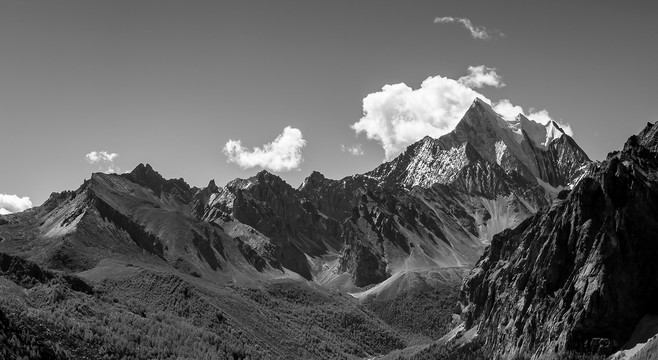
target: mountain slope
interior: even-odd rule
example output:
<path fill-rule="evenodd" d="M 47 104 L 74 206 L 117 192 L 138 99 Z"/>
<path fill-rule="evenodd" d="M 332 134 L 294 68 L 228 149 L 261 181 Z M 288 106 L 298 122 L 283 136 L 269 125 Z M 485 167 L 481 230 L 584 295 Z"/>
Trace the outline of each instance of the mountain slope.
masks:
<path fill-rule="evenodd" d="M 477 327 L 479 334 L 500 358 L 516 354 L 538 355 L 544 353 L 574 351 L 584 353 L 610 354 L 626 343 L 640 319 L 646 315 L 657 314 L 658 282 L 658 243 L 655 236 L 658 228 L 658 126 L 649 124 L 638 136 L 631 136 L 621 152 L 613 152 L 587 176 L 550 208 L 528 219 L 514 229 L 505 231 L 495 237 L 484 255 L 464 282 L 462 289 L 463 316 L 467 328 Z"/>

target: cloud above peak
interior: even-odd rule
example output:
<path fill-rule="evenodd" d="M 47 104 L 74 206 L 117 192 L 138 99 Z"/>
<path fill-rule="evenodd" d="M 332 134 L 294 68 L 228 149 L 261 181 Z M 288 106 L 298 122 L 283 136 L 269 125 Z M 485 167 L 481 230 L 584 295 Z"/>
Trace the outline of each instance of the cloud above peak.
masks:
<path fill-rule="evenodd" d="M 470 19 L 466 18 L 458 18 L 448 16 L 444 17 L 437 17 L 434 19 L 434 23 L 459 23 L 470 32 L 471 36 L 476 39 L 487 40 L 493 37 L 492 32 L 488 30 L 482 26 L 477 26 L 472 23 Z M 502 32 L 495 30 L 493 33 L 499 36 L 505 36 Z"/>
<path fill-rule="evenodd" d="M 303 160 L 301 149 L 306 146 L 306 140 L 303 139 L 303 134 L 299 129 L 287 126 L 283 130 L 273 141 L 260 147 L 254 147 L 252 151 L 242 146 L 241 140 L 234 140 L 230 139 L 224 146 L 223 151 L 227 158 L 227 162 L 236 164 L 244 169 L 259 167 L 273 171 L 289 171 L 298 169 Z"/>
<path fill-rule="evenodd" d="M 468 74 L 456 80 L 440 75 L 429 77 L 421 83 L 420 88 L 414 89 L 403 83 L 382 86 L 382 90 L 368 95 L 363 99 L 363 115 L 359 121 L 350 126 L 358 135 L 362 133 L 369 139 L 379 142 L 384 150 L 386 161 L 390 160 L 399 154 L 409 145 L 428 135 L 437 138 L 453 130 L 475 99 L 478 98 L 490 105 L 508 121 L 520 113 L 535 121 L 545 124 L 552 120 L 546 110 L 525 112 L 520 106 L 513 105 L 509 100 L 501 100 L 495 103 L 474 89 L 487 86 L 494 87 L 504 86 L 501 77 L 491 68 L 482 65 L 468 68 Z M 572 134 L 570 126 L 558 123 L 568 135 Z"/>
<path fill-rule="evenodd" d="M 119 155 L 115 153 L 111 153 L 106 151 L 93 151 L 85 155 L 85 158 L 88 163 L 97 166 L 99 171 L 106 173 L 116 173 L 120 171 L 119 167 L 115 165 L 115 160 Z"/>
<path fill-rule="evenodd" d="M 438 137 L 452 130 L 461 118 L 475 98 L 479 97 L 487 103 L 492 103 L 489 99 L 459 81 L 438 75 L 430 77 L 423 81 L 418 89 L 414 89 L 403 83 L 388 85 L 383 86 L 381 91 L 369 94 L 363 100 L 363 117 L 351 126 L 357 134 L 364 133 L 368 139 L 372 139 L 381 143 L 385 153 L 385 159 L 389 160 L 399 154 L 410 144 L 428 135 L 432 137 Z"/>
<path fill-rule="evenodd" d="M 502 80 L 502 77 L 496 73 L 496 69 L 488 67 L 484 65 L 478 66 L 468 66 L 468 75 L 460 77 L 457 81 L 463 85 L 472 88 L 481 88 L 485 86 L 490 86 L 498 88 L 506 86 L 505 85 Z"/>
<path fill-rule="evenodd" d="M 17 212 L 21 212 L 34 206 L 29 197 L 19 197 L 16 195 L 0 194 L 0 215 L 4 215 Z"/>

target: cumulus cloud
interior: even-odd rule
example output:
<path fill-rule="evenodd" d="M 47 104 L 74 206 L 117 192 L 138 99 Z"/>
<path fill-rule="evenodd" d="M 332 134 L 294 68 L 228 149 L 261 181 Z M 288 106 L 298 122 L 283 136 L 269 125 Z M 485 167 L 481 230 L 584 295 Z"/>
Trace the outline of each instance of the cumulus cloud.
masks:
<path fill-rule="evenodd" d="M 428 135 L 432 137 L 438 137 L 452 130 L 476 97 L 488 103 L 492 103 L 486 97 L 456 80 L 440 76 L 435 76 L 425 79 L 417 90 L 402 83 L 384 86 L 381 91 L 369 94 L 363 100 L 363 117 L 351 126 L 357 134 L 365 133 L 366 137 L 380 142 L 384 150 L 386 159 L 390 160 L 410 144 Z"/>
<path fill-rule="evenodd" d="M 553 119 L 545 109 L 541 110 L 529 109 L 529 112 L 525 112 L 521 106 L 513 105 L 507 98 L 494 103 L 493 109 L 498 113 L 506 120 L 513 120 L 519 113 L 534 121 L 546 125 L 552 121 L 556 123 L 568 136 L 573 136 L 573 131 L 570 125 L 561 121 Z"/>
<path fill-rule="evenodd" d="M 33 207 L 33 205 L 29 197 L 19 197 L 16 195 L 0 194 L 0 215 L 5 215 L 11 213 L 20 212 Z"/>
<path fill-rule="evenodd" d="M 241 140 L 230 140 L 224 145 L 223 152 L 227 157 L 227 161 L 238 165 L 244 169 L 258 167 L 275 171 L 290 171 L 298 168 L 303 160 L 301 150 L 306 144 L 302 132 L 298 129 L 287 126 L 279 136 L 273 141 L 260 147 L 255 147 L 251 151 L 241 145 Z"/>
<path fill-rule="evenodd" d="M 119 167 L 115 165 L 114 161 L 119 155 L 115 153 L 110 153 L 106 151 L 93 151 L 85 155 L 87 162 L 93 165 L 97 165 L 99 171 L 107 173 L 116 173 L 120 171 Z"/>
<path fill-rule="evenodd" d="M 384 149 L 386 160 L 390 160 L 399 154 L 409 145 L 428 135 L 435 138 L 452 131 L 474 100 L 478 98 L 492 106 L 492 101 L 469 86 L 502 86 L 502 79 L 499 75 L 479 76 L 494 73 L 492 68 L 480 66 L 469 68 L 469 74 L 456 80 L 438 75 L 425 79 L 417 90 L 402 83 L 384 86 L 381 91 L 369 94 L 363 100 L 363 117 L 351 126 L 357 134 L 364 133 L 367 138 L 378 141 Z M 509 100 L 502 100 L 493 104 L 493 108 L 507 119 L 512 119 L 519 113 L 526 114 L 520 106 L 513 105 Z M 546 110 L 536 111 L 531 110 L 527 117 L 541 123 L 545 124 L 552 120 Z M 570 126 L 558 122 L 565 132 L 572 135 Z"/>
<path fill-rule="evenodd" d="M 355 156 L 359 156 L 364 154 L 361 144 L 357 144 L 352 146 L 347 146 L 343 144 L 341 144 L 341 150 L 342 152 L 346 152 L 350 154 Z"/>
<path fill-rule="evenodd" d="M 491 32 L 484 27 L 474 25 L 469 19 L 465 18 L 457 18 L 448 16 L 446 17 L 438 17 L 434 19 L 434 23 L 459 23 L 470 32 L 471 36 L 476 39 L 480 39 L 484 40 L 492 38 Z M 504 36 L 503 32 L 497 31 L 493 31 L 499 36 Z"/>
<path fill-rule="evenodd" d="M 504 87 L 505 85 L 502 80 L 502 77 L 496 73 L 496 69 L 494 68 L 486 67 L 487 66 L 483 65 L 478 66 L 468 66 L 468 75 L 459 78 L 458 82 L 468 87 L 475 88 L 481 88 L 485 86 L 500 87 Z"/>

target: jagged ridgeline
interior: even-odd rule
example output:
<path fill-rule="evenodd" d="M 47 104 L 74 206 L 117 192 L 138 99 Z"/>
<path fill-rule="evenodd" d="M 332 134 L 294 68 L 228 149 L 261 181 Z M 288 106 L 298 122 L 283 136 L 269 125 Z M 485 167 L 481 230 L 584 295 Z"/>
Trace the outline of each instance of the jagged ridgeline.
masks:
<path fill-rule="evenodd" d="M 265 170 L 248 179 L 236 179 L 219 188 L 213 180 L 204 188 L 191 187 L 182 179 L 165 179 L 149 165 L 139 165 L 130 174 L 94 174 L 76 190 L 53 194 L 43 205 L 21 213 L 0 217 L 0 252 L 29 262 L 32 266 L 83 282 L 94 291 L 80 292 L 65 281 L 42 279 L 13 281 L 14 267 L 3 267 L 2 309 L 8 328 L 25 327 L 24 342 L 40 339 L 34 351 L 53 351 L 61 357 L 92 356 L 75 350 L 83 342 L 85 350 L 103 343 L 98 357 L 191 357 L 276 358 L 355 358 L 373 356 L 439 337 L 448 327 L 462 281 L 497 233 L 516 226 L 550 204 L 560 191 L 570 188 L 586 174 L 591 162 L 577 144 L 554 123 L 541 125 L 522 116 L 505 120 L 482 101 L 476 99 L 454 131 L 437 139 L 425 138 L 410 146 L 399 157 L 366 173 L 334 181 L 315 171 L 297 189 Z M 160 335 L 134 336 L 144 328 L 157 328 Z M 41 339 L 38 334 L 47 327 L 56 337 Z M 194 333 L 202 347 L 182 334 Z M 106 314 L 120 314 L 118 322 L 109 321 Z"/>

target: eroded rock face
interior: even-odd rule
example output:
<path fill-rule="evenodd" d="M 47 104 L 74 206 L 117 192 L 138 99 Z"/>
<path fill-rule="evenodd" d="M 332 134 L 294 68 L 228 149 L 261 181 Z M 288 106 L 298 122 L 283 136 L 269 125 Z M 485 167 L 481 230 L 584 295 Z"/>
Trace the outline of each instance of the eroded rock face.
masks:
<path fill-rule="evenodd" d="M 637 323 L 644 315 L 658 313 L 658 243 L 656 235 L 658 230 L 658 127 L 650 124 L 638 135 L 630 138 L 621 152 L 612 153 L 569 193 L 565 193 L 548 209 L 526 220 L 515 229 L 505 231 L 494 237 L 490 246 L 465 281 L 462 288 L 463 317 L 467 327 L 479 326 L 479 332 L 499 357 L 508 357 L 518 353 L 539 355 L 543 353 L 573 351 L 588 353 L 611 354 L 627 341 Z"/>

